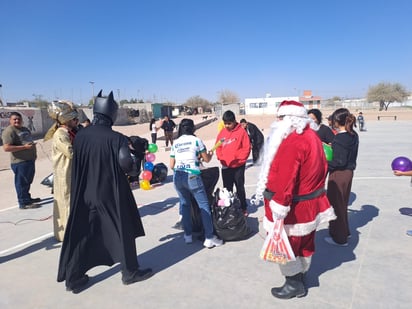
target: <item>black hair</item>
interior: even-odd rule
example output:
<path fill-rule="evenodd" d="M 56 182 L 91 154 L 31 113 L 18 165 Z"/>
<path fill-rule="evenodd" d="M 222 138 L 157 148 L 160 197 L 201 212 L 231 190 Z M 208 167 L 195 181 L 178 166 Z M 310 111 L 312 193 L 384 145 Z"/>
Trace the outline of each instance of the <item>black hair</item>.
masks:
<path fill-rule="evenodd" d="M 16 116 L 20 118 L 21 119 L 22 119 L 22 115 L 20 113 L 16 112 L 11 112 L 10 115 L 10 119 L 12 116 Z"/>
<path fill-rule="evenodd" d="M 155 122 L 156 121 L 155 118 L 152 118 L 149 125 L 149 130 L 152 130 L 152 126 Z"/>
<path fill-rule="evenodd" d="M 225 122 L 236 122 L 235 114 L 230 110 L 226 110 L 228 111 L 225 111 L 222 117 L 222 120 Z"/>
<path fill-rule="evenodd" d="M 350 134 L 354 134 L 353 126 L 357 127 L 356 126 L 356 117 L 352 114 L 350 112 L 347 108 L 340 108 L 336 110 L 335 110 L 332 115 L 332 124 L 336 123 L 340 126 L 345 126 L 345 130 Z"/>
<path fill-rule="evenodd" d="M 320 110 L 318 109 L 310 109 L 309 111 L 308 109 L 308 114 L 313 114 L 315 117 L 319 125 L 320 124 L 322 123 L 322 114 Z"/>
<path fill-rule="evenodd" d="M 240 123 L 247 123 L 246 119 L 242 118 L 240 121 Z"/>
<path fill-rule="evenodd" d="M 178 137 L 180 137 L 182 135 L 194 135 L 195 129 L 194 123 L 192 119 L 183 118 L 179 125 L 178 132 Z"/>

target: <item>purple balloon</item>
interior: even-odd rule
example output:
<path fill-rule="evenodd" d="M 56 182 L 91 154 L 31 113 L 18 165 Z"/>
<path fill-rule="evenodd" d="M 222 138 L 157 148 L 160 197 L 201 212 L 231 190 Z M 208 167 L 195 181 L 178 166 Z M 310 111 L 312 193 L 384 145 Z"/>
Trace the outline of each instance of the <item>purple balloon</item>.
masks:
<path fill-rule="evenodd" d="M 391 164 L 392 170 L 396 170 L 403 171 L 403 172 L 412 170 L 412 162 L 409 158 L 400 156 L 401 157 L 396 157 L 392 162 Z"/>

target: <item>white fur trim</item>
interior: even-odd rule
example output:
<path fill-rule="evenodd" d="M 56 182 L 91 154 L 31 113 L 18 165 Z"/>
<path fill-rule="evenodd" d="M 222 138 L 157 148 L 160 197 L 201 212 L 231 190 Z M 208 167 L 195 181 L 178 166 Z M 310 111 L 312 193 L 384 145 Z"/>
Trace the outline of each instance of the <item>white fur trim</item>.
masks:
<path fill-rule="evenodd" d="M 290 105 L 283 105 L 281 106 L 280 106 L 277 112 L 277 115 L 280 116 L 292 116 L 308 118 L 307 111 L 305 107 L 304 106 Z"/>
<path fill-rule="evenodd" d="M 330 221 L 336 219 L 336 216 L 332 207 L 329 207 L 328 209 L 323 212 L 319 213 L 313 221 L 309 222 L 290 225 L 285 225 L 285 230 L 287 234 L 287 235 L 294 236 L 304 236 L 310 234 L 311 232 L 316 230 L 318 226 L 322 224 Z"/>
<path fill-rule="evenodd" d="M 274 200 L 270 200 L 269 205 L 271 210 L 273 214 L 276 219 L 281 219 L 285 218 L 290 210 L 290 206 L 287 206 L 276 203 Z"/>
<path fill-rule="evenodd" d="M 284 265 L 280 264 L 280 270 L 283 276 L 291 276 L 295 275 L 299 273 L 306 273 L 308 270 L 310 266 L 311 262 L 311 257 L 303 257 L 297 256 L 295 261 L 292 261 L 285 264 Z"/>
<path fill-rule="evenodd" d="M 323 224 L 336 219 L 336 216 L 332 207 L 331 207 L 323 212 L 318 214 L 314 220 L 310 222 L 294 224 L 284 224 L 285 230 L 288 236 L 303 236 L 307 235 L 316 230 L 319 225 Z M 268 233 L 274 226 L 274 222 L 270 221 L 264 215 L 262 223 L 264 228 Z"/>

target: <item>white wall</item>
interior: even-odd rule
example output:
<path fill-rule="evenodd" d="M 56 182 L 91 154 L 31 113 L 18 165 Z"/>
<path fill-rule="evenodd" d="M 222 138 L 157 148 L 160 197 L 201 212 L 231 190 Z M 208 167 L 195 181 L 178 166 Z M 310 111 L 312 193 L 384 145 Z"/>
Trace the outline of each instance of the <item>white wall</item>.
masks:
<path fill-rule="evenodd" d="M 245 115 L 254 115 L 275 114 L 278 106 L 282 101 L 287 100 L 292 100 L 299 101 L 299 96 L 292 97 L 276 97 L 254 98 L 245 98 Z"/>

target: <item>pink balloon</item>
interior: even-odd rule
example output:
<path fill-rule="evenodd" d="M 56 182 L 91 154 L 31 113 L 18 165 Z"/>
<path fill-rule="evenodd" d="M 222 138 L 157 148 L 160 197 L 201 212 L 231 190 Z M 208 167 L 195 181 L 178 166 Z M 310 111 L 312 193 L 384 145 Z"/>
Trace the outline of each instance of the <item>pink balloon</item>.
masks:
<path fill-rule="evenodd" d="M 153 153 L 149 153 L 147 154 L 146 155 L 146 161 L 151 162 L 155 161 L 156 157 Z"/>
<path fill-rule="evenodd" d="M 150 181 L 152 177 L 152 172 L 151 172 L 147 170 L 145 170 L 142 174 L 142 178 L 143 180 L 147 180 Z"/>

